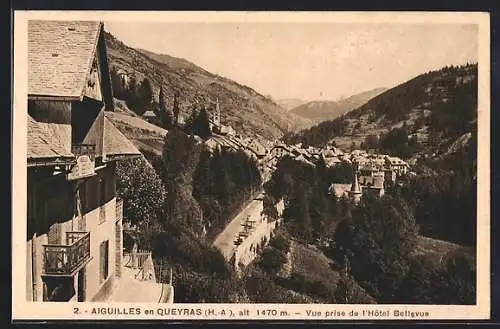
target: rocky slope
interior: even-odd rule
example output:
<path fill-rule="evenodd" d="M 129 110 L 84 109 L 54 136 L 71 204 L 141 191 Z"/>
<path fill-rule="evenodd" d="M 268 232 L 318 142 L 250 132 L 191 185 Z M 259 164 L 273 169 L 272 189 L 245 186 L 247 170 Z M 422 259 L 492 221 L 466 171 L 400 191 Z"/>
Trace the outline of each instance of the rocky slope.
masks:
<path fill-rule="evenodd" d="M 187 117 L 196 105 L 215 107 L 216 98 L 219 99 L 222 123 L 230 125 L 239 133 L 244 136 L 260 136 L 270 139 L 278 138 L 288 131 L 293 131 L 309 126 L 311 122 L 289 113 L 270 99 L 258 93 L 253 89 L 213 73 L 207 71 L 186 60 L 162 54 L 156 54 L 145 50 L 135 49 L 127 46 L 107 32 L 105 36 L 110 66 L 134 75 L 139 82 L 146 77 L 152 85 L 154 97 L 157 99 L 160 87 L 162 85 L 169 100 L 168 106 L 173 104 L 173 95 L 178 92 L 181 116 Z"/>

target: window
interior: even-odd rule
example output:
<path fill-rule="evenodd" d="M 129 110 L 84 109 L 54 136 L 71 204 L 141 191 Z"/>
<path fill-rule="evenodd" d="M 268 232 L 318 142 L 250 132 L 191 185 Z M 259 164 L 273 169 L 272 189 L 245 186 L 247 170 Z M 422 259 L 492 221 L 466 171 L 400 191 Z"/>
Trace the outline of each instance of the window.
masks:
<path fill-rule="evenodd" d="M 108 261 L 109 263 L 109 241 L 108 240 L 104 241 L 100 244 L 100 281 L 101 283 L 107 279 L 109 274 L 109 266 Z"/>
<path fill-rule="evenodd" d="M 105 210 L 106 196 L 106 180 L 105 176 L 101 176 L 99 179 L 98 190 L 98 196 L 99 216 L 99 223 L 101 223 L 105 222 L 106 218 Z"/>

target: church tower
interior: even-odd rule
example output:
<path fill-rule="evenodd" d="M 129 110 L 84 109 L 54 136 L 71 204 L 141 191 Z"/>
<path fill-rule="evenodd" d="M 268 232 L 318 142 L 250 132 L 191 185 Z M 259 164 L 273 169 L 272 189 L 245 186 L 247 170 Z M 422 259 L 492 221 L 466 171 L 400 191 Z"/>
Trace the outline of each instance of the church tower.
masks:
<path fill-rule="evenodd" d="M 220 127 L 220 110 L 218 98 L 217 96 L 216 103 L 216 107 L 213 118 L 214 124 L 216 126 Z"/>
<path fill-rule="evenodd" d="M 351 200 L 354 204 L 358 204 L 360 202 L 362 194 L 362 191 L 359 184 L 358 177 L 358 166 L 356 162 L 353 167 L 353 182 L 351 186 L 351 188 L 349 192 L 349 196 Z"/>

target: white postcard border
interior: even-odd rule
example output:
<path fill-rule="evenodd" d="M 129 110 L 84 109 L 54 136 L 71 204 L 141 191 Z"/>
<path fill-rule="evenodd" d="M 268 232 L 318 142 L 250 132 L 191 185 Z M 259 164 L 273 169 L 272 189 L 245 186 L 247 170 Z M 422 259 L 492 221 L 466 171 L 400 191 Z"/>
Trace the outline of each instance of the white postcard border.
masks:
<path fill-rule="evenodd" d="M 163 320 L 310 320 L 408 320 L 489 319 L 490 315 L 490 18 L 488 13 L 470 12 L 302 12 L 121 12 L 88 11 L 16 11 L 14 19 L 14 99 L 12 121 L 13 126 L 12 193 L 12 316 L 13 320 L 27 320 L 31 319 L 48 320 L 54 319 L 75 320 L 91 319 L 108 320 L 154 319 Z M 452 306 L 434 305 L 338 305 L 316 304 L 142 304 L 120 303 L 55 303 L 27 302 L 26 297 L 26 225 L 27 211 L 26 170 L 27 74 L 27 23 L 30 19 L 90 20 L 137 22 L 141 21 L 210 22 L 290 22 L 392 23 L 397 24 L 435 23 L 444 24 L 467 23 L 479 25 L 478 62 L 478 168 L 477 287 L 477 304 Z M 414 312 L 428 312 L 428 316 L 395 316 L 395 310 Z M 94 308 L 101 311 L 105 308 L 107 314 L 93 314 Z M 318 316 L 307 315 L 307 310 L 322 313 Z M 343 317 L 337 313 L 345 312 Z M 353 315 L 356 310 L 359 316 Z"/>

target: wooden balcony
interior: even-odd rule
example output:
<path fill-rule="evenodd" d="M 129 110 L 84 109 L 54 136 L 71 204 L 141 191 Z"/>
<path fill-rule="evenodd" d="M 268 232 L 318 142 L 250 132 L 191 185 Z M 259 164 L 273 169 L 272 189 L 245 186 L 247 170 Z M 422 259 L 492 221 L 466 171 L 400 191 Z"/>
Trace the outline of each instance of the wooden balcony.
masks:
<path fill-rule="evenodd" d="M 44 274 L 50 276 L 71 276 L 82 267 L 90 260 L 90 232 L 66 232 L 66 245 L 44 245 Z"/>

